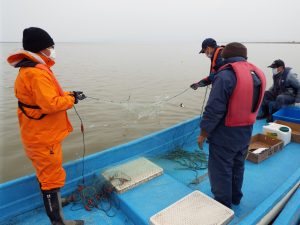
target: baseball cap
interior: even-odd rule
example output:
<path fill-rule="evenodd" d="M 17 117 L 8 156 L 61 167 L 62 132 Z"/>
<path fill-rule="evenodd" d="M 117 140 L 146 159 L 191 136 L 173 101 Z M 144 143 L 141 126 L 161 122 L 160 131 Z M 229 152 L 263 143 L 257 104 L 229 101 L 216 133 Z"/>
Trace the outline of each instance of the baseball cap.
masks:
<path fill-rule="evenodd" d="M 285 63 L 280 59 L 276 59 L 278 60 L 273 61 L 273 63 L 267 67 L 273 68 L 277 68 L 283 66 L 281 67 L 285 67 Z"/>
<path fill-rule="evenodd" d="M 209 47 L 216 47 L 217 45 L 216 41 L 212 38 L 209 38 L 205 39 L 202 43 L 202 48 L 200 52 L 198 53 L 204 53 L 206 48 Z"/>

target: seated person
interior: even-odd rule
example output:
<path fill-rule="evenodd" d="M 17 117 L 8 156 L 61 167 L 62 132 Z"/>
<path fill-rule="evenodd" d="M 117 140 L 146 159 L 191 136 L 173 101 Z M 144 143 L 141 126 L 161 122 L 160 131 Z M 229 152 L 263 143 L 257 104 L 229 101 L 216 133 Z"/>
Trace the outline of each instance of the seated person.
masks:
<path fill-rule="evenodd" d="M 265 92 L 263 101 L 257 117 L 257 119 L 267 118 L 268 123 L 272 121 L 272 114 L 274 113 L 284 106 L 296 103 L 298 105 L 300 105 L 300 82 L 298 78 L 297 79 L 297 74 L 291 71 L 291 68 L 285 67 L 285 63 L 279 59 L 273 62 L 269 67 L 272 68 L 273 78 L 273 85 Z"/>

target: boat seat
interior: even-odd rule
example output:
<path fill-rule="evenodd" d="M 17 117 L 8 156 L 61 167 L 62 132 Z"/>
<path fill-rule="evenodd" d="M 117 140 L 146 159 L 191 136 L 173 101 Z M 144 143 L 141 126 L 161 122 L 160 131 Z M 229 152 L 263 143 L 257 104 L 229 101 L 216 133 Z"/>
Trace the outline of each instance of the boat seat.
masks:
<path fill-rule="evenodd" d="M 163 169 L 142 156 L 141 158 L 136 159 L 119 165 L 108 169 L 103 172 L 102 175 L 107 181 L 109 181 L 114 188 L 118 193 L 122 193 L 136 186 L 146 182 L 154 178 L 155 177 L 159 176 L 163 173 Z"/>
<path fill-rule="evenodd" d="M 227 224 L 232 220 L 234 216 L 234 212 L 230 209 L 218 202 L 199 191 L 195 191 L 181 199 L 176 202 L 170 206 L 164 209 L 150 218 L 150 225 L 207 225 L 215 224 L 218 225 L 223 225 Z"/>

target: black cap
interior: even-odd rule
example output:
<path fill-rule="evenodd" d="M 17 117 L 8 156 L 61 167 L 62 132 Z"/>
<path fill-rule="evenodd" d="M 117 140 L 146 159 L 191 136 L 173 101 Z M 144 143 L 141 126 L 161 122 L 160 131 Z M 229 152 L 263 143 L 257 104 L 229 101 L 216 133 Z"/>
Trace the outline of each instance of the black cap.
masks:
<path fill-rule="evenodd" d="M 32 27 L 24 29 L 23 34 L 23 38 L 22 43 L 23 41 L 23 46 L 24 50 L 30 51 L 35 53 L 40 52 L 40 51 L 45 49 L 54 45 L 54 41 L 46 31 L 40 28 L 35 27 Z"/>
<path fill-rule="evenodd" d="M 227 44 L 224 49 L 223 49 L 221 54 L 222 58 L 227 59 L 227 58 L 236 57 L 242 57 L 246 59 L 247 59 L 247 48 L 242 44 L 238 42 L 233 42 L 228 44 Z"/>
<path fill-rule="evenodd" d="M 273 63 L 267 67 L 273 68 L 276 68 L 281 67 L 281 66 L 285 68 L 285 63 L 280 59 L 276 59 L 278 60 L 273 61 Z"/>
<path fill-rule="evenodd" d="M 209 47 L 216 47 L 217 45 L 216 41 L 215 40 L 211 38 L 209 38 L 205 39 L 202 43 L 202 48 L 200 52 L 198 53 L 204 53 L 206 48 Z"/>

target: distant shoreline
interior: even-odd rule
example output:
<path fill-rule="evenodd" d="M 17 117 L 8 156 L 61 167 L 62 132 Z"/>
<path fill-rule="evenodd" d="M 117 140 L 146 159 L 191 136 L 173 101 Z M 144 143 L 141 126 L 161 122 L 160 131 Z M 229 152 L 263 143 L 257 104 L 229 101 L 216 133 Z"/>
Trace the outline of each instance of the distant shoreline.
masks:
<path fill-rule="evenodd" d="M 241 43 L 252 44 L 300 44 L 300 41 L 240 41 Z M 82 44 L 89 43 L 104 43 L 102 42 L 97 42 L 93 41 L 89 42 L 75 42 L 69 41 L 71 42 L 55 42 L 58 43 L 74 43 L 72 44 L 77 43 L 79 44 L 84 43 Z M 3 41 L 5 42 L 0 42 L 1 43 L 22 43 L 20 42 L 15 42 Z M 223 43 L 230 43 L 226 41 L 227 42 L 221 41 L 218 42 Z M 141 42 L 137 42 L 135 43 L 139 43 Z M 107 43 L 106 41 L 105 43 Z M 130 43 L 132 43 L 131 41 Z M 185 41 L 184 43 L 186 43 Z"/>
<path fill-rule="evenodd" d="M 246 41 L 241 43 L 248 43 L 263 44 L 300 44 L 300 42 L 298 41 L 285 42 L 281 41 L 283 42 L 265 42 L 259 41 L 261 42 L 251 41 Z"/>

